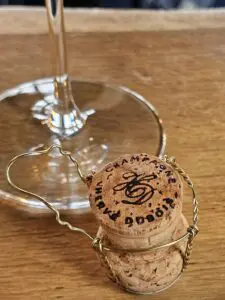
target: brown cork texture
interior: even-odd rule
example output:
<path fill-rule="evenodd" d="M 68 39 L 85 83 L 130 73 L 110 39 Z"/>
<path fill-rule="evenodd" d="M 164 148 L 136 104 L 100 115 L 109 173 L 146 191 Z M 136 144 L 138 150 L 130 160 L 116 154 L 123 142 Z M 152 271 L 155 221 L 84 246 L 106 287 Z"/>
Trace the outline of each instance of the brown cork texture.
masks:
<path fill-rule="evenodd" d="M 178 278 L 181 273 L 183 265 L 183 261 L 182 254 L 184 253 L 187 241 L 183 241 L 173 246 L 159 250 L 140 253 L 131 253 L 125 251 L 121 253 L 117 252 L 104 252 L 111 267 L 118 280 L 120 285 L 126 289 L 134 292 L 145 293 L 156 293 L 168 287 Z M 169 232 L 172 241 L 185 234 L 188 226 L 186 219 L 181 215 L 177 225 L 179 229 L 174 229 L 173 232 Z M 100 227 L 97 236 L 101 238 L 105 245 L 112 246 L 116 245 L 110 241 L 106 232 Z M 139 244 L 137 240 L 133 244 L 134 249 L 138 249 Z M 105 267 L 105 262 L 100 258 L 101 264 Z M 107 268 L 105 269 L 107 274 L 110 278 L 110 274 Z M 123 244 L 123 237 L 118 240 Z M 160 241 L 154 245 L 160 244 Z M 149 244 L 149 246 L 153 246 L 153 244 Z"/>
<path fill-rule="evenodd" d="M 167 225 L 174 218 L 177 213 L 181 211 L 181 198 L 182 184 L 179 177 L 168 164 L 162 162 L 159 158 L 143 154 L 124 155 L 112 163 L 108 164 L 103 170 L 95 175 L 90 185 L 89 196 L 91 206 L 97 218 L 100 222 L 102 226 L 106 227 L 110 230 L 123 234 L 132 236 L 149 234 L 149 231 L 156 229 L 164 223 Z"/>
<path fill-rule="evenodd" d="M 90 204 L 96 217 L 101 225 L 97 235 L 103 241 L 104 245 L 120 248 L 124 250 L 123 252 L 106 252 L 105 254 L 108 261 L 121 286 L 131 291 L 143 293 L 154 293 L 167 287 L 178 277 L 181 272 L 183 263 L 182 253 L 185 251 L 186 240 L 176 245 L 151 252 L 131 253 L 125 249 L 141 249 L 168 243 L 180 237 L 186 233 L 188 224 L 182 213 L 182 194 L 183 188 L 181 180 L 178 174 L 174 171 L 172 167 L 157 157 L 142 153 L 143 154 L 125 155 L 119 158 L 115 161 L 106 165 L 104 169 L 93 176 L 88 178 Z M 104 262 L 101 263 L 105 266 Z"/>

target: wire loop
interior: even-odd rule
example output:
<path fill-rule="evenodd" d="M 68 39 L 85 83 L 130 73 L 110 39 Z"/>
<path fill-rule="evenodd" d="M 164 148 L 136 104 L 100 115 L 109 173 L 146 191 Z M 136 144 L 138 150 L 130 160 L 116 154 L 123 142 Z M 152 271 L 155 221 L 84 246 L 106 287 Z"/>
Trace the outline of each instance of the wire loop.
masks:
<path fill-rule="evenodd" d="M 193 199 L 192 201 L 193 207 L 193 224 L 188 227 L 186 234 L 177 239 L 166 244 L 158 245 L 153 247 L 149 247 L 144 249 L 123 249 L 111 247 L 107 246 L 102 243 L 101 239 L 97 237 L 93 237 L 82 228 L 76 227 L 67 221 L 61 218 L 60 212 L 56 209 L 44 198 L 39 195 L 22 188 L 15 184 L 12 180 L 10 174 L 11 167 L 16 163 L 20 158 L 30 156 L 47 154 L 54 149 L 58 149 L 62 156 L 66 156 L 69 160 L 73 162 L 76 168 L 81 179 L 84 183 L 87 183 L 87 179 L 83 176 L 78 163 L 76 159 L 72 156 L 71 152 L 62 149 L 62 147 L 58 145 L 52 145 L 48 148 L 44 148 L 43 145 L 39 145 L 33 148 L 32 151 L 15 156 L 7 165 L 6 174 L 7 180 L 10 185 L 17 190 L 25 194 L 35 197 L 48 207 L 55 215 L 56 220 L 60 225 L 68 227 L 69 230 L 81 233 L 83 234 L 91 240 L 93 249 L 97 251 L 104 260 L 111 272 L 111 274 L 115 274 L 112 269 L 104 252 L 107 251 L 120 252 L 141 253 L 153 251 L 172 246 L 186 239 L 187 239 L 187 245 L 185 251 L 183 255 L 183 267 L 182 271 L 186 268 L 189 262 L 192 250 L 193 240 L 198 232 L 198 200 L 197 202 L 194 186 L 190 178 L 186 173 L 177 163 L 175 157 L 169 157 L 166 155 L 162 158 L 165 162 L 173 167 L 180 175 L 187 184 L 192 191 L 192 195 Z M 114 281 L 118 282 L 117 278 L 114 278 Z"/>

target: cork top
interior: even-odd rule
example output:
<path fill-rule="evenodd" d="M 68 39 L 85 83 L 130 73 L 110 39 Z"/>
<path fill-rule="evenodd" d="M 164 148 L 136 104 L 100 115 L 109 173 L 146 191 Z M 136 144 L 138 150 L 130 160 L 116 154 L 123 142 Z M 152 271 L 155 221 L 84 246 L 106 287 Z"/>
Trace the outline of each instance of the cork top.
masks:
<path fill-rule="evenodd" d="M 148 232 L 157 225 L 160 226 L 163 220 L 171 219 L 171 215 L 181 211 L 182 201 L 182 183 L 178 174 L 174 171 L 172 167 L 157 157 L 142 153 L 143 154 L 124 155 L 113 162 L 105 166 L 103 170 L 88 178 L 89 192 L 90 203 L 94 213 L 102 226 L 119 234 L 134 235 L 140 235 Z"/>

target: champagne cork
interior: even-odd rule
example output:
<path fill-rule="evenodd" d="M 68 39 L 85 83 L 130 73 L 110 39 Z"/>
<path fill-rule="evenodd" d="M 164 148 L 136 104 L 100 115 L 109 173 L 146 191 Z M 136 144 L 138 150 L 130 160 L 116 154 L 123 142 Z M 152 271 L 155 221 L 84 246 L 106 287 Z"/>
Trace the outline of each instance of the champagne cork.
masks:
<path fill-rule="evenodd" d="M 99 237 L 105 246 L 122 249 L 118 252 L 114 251 L 105 251 L 104 254 L 110 267 L 109 277 L 114 277 L 121 286 L 130 291 L 141 293 L 154 293 L 164 289 L 171 285 L 179 276 L 182 270 L 183 264 L 182 252 L 185 251 L 186 241 L 172 246 L 151 251 L 135 252 L 125 251 L 129 249 L 138 250 L 156 246 L 166 244 L 179 238 L 186 233 L 188 224 L 182 213 L 182 207 L 183 187 L 181 179 L 171 166 L 157 157 L 142 153 L 143 154 L 124 155 L 113 162 L 105 166 L 103 170 L 88 178 L 90 204 L 95 215 L 100 225 L 97 236 Z M 101 256 L 103 266 L 105 266 L 105 262 Z"/>

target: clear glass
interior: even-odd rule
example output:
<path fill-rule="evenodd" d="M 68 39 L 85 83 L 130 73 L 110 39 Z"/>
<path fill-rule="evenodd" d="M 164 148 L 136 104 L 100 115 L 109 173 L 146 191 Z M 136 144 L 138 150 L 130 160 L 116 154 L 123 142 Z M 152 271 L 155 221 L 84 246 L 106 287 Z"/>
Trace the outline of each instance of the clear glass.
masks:
<path fill-rule="evenodd" d="M 22 84 L 0 94 L 0 135 L 1 139 L 0 150 L 0 198 L 9 204 L 24 209 L 38 211 L 46 208 L 38 199 L 29 199 L 24 195 L 19 194 L 10 187 L 5 178 L 5 170 L 8 162 L 14 156 L 34 149 L 39 145 L 48 146 L 52 144 L 60 144 L 65 150 L 69 150 L 79 162 L 82 171 L 86 176 L 93 170 L 99 170 L 108 162 L 125 153 L 136 153 L 145 152 L 157 155 L 162 155 L 165 147 L 165 136 L 161 122 L 154 107 L 140 95 L 124 87 L 110 85 L 106 83 L 71 80 L 67 74 L 67 60 L 65 44 L 63 8 L 63 1 L 59 0 L 55 2 L 58 15 L 53 16 L 53 7 L 49 6 L 51 1 L 45 0 L 48 13 L 50 36 L 53 41 L 53 54 L 55 66 L 55 77 L 42 79 Z M 80 179 L 74 166 L 66 158 L 61 156 L 57 150 L 45 156 L 35 156 L 22 159 L 12 168 L 12 175 L 15 182 L 20 186 L 45 197 L 59 209 L 74 209 L 78 212 L 85 211 L 89 206 L 87 195 L 87 187 Z"/>

